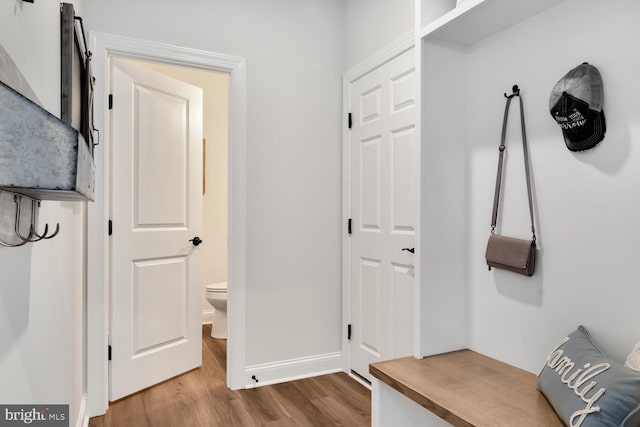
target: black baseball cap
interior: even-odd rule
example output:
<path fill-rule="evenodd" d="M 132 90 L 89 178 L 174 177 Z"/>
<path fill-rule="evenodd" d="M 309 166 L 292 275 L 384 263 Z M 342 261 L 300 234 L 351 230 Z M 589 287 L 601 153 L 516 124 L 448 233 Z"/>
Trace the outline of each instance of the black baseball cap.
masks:
<path fill-rule="evenodd" d="M 593 147 L 603 140 L 606 130 L 605 118 L 603 108 L 604 99 L 602 78 L 596 67 L 584 62 L 571 70 L 557 82 L 551 92 L 549 100 L 549 106 L 551 115 L 561 127 L 567 149 L 573 151 L 583 151 Z"/>

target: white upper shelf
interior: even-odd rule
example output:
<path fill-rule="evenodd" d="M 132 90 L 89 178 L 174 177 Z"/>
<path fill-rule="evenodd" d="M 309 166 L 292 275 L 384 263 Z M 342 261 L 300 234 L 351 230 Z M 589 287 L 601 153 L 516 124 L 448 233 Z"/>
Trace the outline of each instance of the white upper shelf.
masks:
<path fill-rule="evenodd" d="M 463 45 L 471 45 L 503 30 L 513 25 L 560 3 L 565 0 L 467 0 L 441 17 L 430 23 L 419 31 L 419 36 L 423 39 L 435 39 Z"/>

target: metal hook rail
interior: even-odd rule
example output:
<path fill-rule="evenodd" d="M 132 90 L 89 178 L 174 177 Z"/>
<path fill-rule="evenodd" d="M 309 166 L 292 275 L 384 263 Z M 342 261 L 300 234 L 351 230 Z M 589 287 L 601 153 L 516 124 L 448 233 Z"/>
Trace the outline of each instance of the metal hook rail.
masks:
<path fill-rule="evenodd" d="M 56 223 L 55 231 L 49 235 L 49 224 L 45 224 L 44 230 L 41 234 L 37 230 L 37 221 L 39 208 L 41 203 L 40 201 L 24 195 L 7 192 L 2 190 L 3 193 L 13 194 L 13 199 L 15 206 L 15 215 L 12 216 L 13 220 L 12 232 L 11 240 L 7 241 L 8 227 L 4 226 L 0 235 L 0 246 L 9 247 L 19 247 L 31 242 L 37 242 L 46 239 L 51 239 L 59 234 L 60 229 L 60 225 Z M 23 212 L 22 208 L 23 198 L 31 202 L 30 217 L 28 225 L 28 233 L 24 233 L 26 225 L 22 223 Z M 4 215 L 5 223 L 8 216 Z"/>

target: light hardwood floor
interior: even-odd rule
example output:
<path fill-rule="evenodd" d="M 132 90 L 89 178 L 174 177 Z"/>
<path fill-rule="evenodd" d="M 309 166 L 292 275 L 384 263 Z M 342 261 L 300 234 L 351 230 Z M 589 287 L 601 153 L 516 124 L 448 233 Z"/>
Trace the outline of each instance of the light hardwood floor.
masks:
<path fill-rule="evenodd" d="M 334 374 L 246 390 L 231 391 L 225 386 L 226 340 L 216 340 L 209 337 L 211 325 L 203 325 L 203 365 L 199 368 L 111 404 L 105 416 L 90 418 L 89 427 L 132 427 L 263 426 L 267 427 L 300 426 L 341 426 L 350 427 L 367 426 L 371 424 L 370 391 L 343 373 Z"/>

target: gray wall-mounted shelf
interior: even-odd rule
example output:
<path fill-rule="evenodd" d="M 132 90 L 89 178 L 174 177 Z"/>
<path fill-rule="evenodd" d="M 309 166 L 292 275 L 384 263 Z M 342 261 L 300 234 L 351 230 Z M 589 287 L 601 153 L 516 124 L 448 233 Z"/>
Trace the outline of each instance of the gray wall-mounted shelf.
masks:
<path fill-rule="evenodd" d="M 88 146 L 76 130 L 0 81 L 0 189 L 26 195 L 39 200 L 94 200 L 95 164 Z"/>

